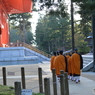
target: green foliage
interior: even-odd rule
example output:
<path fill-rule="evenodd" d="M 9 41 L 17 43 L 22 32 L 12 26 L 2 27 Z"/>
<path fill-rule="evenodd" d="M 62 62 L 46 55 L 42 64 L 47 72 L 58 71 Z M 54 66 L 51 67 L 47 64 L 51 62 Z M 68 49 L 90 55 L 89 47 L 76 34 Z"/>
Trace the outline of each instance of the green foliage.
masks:
<path fill-rule="evenodd" d="M 43 95 L 45 94 L 37 93 L 33 93 L 33 95 Z"/>
<path fill-rule="evenodd" d="M 10 86 L 8 86 L 0 85 L 0 95 L 14 95 L 15 91 L 14 93 L 14 87 Z M 33 93 L 33 95 L 45 95 L 43 94 L 37 93 Z"/>
<path fill-rule="evenodd" d="M 46 14 L 53 15 L 55 15 L 65 17 L 69 14 L 68 13 L 66 10 L 67 9 L 65 4 L 64 1 L 65 0 L 56 0 L 58 1 L 54 0 L 33 0 L 34 4 L 33 2 L 34 5 L 33 10 L 35 11 L 36 8 L 36 11 L 44 11 L 42 10 L 46 11 Z M 38 6 L 39 6 L 39 7 L 38 8 Z"/>
<path fill-rule="evenodd" d="M 51 16 L 47 15 L 43 18 L 39 19 L 39 20 L 36 30 L 36 41 L 39 49 L 46 51 L 48 53 L 50 53 L 52 51 L 57 51 L 61 49 L 66 50 L 68 50 L 72 48 L 71 45 L 72 47 L 71 43 L 72 44 L 71 40 L 72 40 L 70 24 L 68 16 L 67 18 L 60 18 L 56 16 Z M 86 37 L 88 36 L 85 36 L 89 34 L 89 32 L 90 28 L 91 30 L 90 25 L 88 25 L 90 23 L 86 24 L 89 26 L 86 26 L 85 27 L 85 31 L 88 31 L 84 33 L 82 30 L 82 28 L 80 24 L 79 23 L 75 23 L 75 34 L 74 39 L 75 37 L 74 41 L 75 39 L 75 47 L 79 48 L 79 52 L 81 52 L 83 54 L 87 53 L 88 51 L 89 53 L 89 47 L 87 46 L 87 42 L 85 42 Z"/>
<path fill-rule="evenodd" d="M 26 35 L 29 30 L 30 32 L 31 28 L 31 22 L 28 20 L 33 16 L 29 13 L 23 13 L 19 14 L 15 14 L 9 15 L 10 20 L 9 18 L 10 22 L 10 26 L 11 28 L 19 30 L 18 33 L 19 35 L 20 33 L 20 37 L 22 42 L 26 42 L 27 38 L 27 35 Z"/>
<path fill-rule="evenodd" d="M 67 8 L 66 10 L 66 5 L 62 2 L 61 4 L 61 1 L 57 7 L 56 5 L 56 10 L 53 9 L 55 8 L 50 9 L 48 13 L 47 14 L 51 15 L 55 16 L 53 15 L 61 17 L 63 17 L 61 18 L 69 16 L 68 15 Z"/>
<path fill-rule="evenodd" d="M 18 30 L 14 29 L 10 29 L 10 42 L 16 42 L 18 39 L 20 42 L 20 34 L 18 34 Z M 27 36 L 26 43 L 31 44 L 31 41 L 34 40 L 32 32 L 28 31 L 30 32 L 27 32 Z"/>
<path fill-rule="evenodd" d="M 36 41 L 39 49 L 45 50 L 45 51 L 50 53 L 52 51 L 56 51 L 60 49 L 67 50 L 71 49 L 72 43 L 71 32 L 70 19 L 68 18 L 68 14 L 66 8 L 66 6 L 62 1 L 58 0 L 59 1 L 56 5 L 54 2 L 50 3 L 51 0 L 46 0 L 48 1 L 47 4 L 41 6 L 41 10 L 44 10 L 44 6 L 48 5 L 47 10 L 48 8 L 47 13 L 48 14 L 50 15 L 46 15 L 44 18 L 40 18 L 36 29 Z M 95 9 L 94 4 L 95 6 L 94 1 L 94 0 L 93 1 L 89 0 L 71 0 L 79 6 L 79 10 L 77 10 L 77 13 L 79 13 L 82 19 L 79 22 L 74 24 L 75 30 L 74 28 L 75 34 L 75 47 L 78 47 L 81 53 L 82 52 L 83 54 L 89 52 L 89 47 L 87 46 L 87 42 L 84 41 L 88 35 L 92 32 L 91 25 L 91 18 L 92 12 L 93 14 Z M 42 0 L 41 3 L 41 4 L 45 3 L 44 0 Z M 55 7 L 55 10 L 51 8 Z M 35 2 L 38 0 L 34 0 Z M 56 0 L 52 0 L 54 1 Z M 79 35 L 76 35 L 77 34 Z"/>
<path fill-rule="evenodd" d="M 33 35 L 33 33 L 29 31 L 28 33 L 27 31 L 27 34 L 26 43 L 31 44 L 31 41 L 34 40 Z"/>
<path fill-rule="evenodd" d="M 77 10 L 77 13 L 80 14 L 81 20 L 80 19 L 80 24 L 78 25 L 81 32 L 81 34 L 83 34 L 85 38 L 90 35 L 90 34 L 92 31 L 92 19 L 91 18 L 93 13 L 94 15 L 95 11 L 95 0 L 71 0 L 75 3 L 76 3 L 77 6 L 79 6 L 79 10 Z"/>
<path fill-rule="evenodd" d="M 93 13 L 94 15 L 95 11 L 95 0 L 72 0 L 75 4 L 76 2 L 76 4 L 79 8 L 79 10 L 77 10 L 77 13 L 80 14 L 81 19 L 82 17 L 81 22 L 81 26 L 85 26 L 88 24 L 89 21 L 91 24 L 91 17 Z M 86 29 L 83 29 L 83 33 L 84 31 Z M 83 25 L 83 24 L 84 24 L 85 25 Z"/>
<path fill-rule="evenodd" d="M 38 24 L 36 28 L 36 41 L 39 48 L 46 51 L 48 53 L 50 53 L 52 51 L 56 51 L 60 49 L 67 48 L 65 49 L 70 49 L 71 47 L 71 42 L 70 44 L 71 40 L 70 26 L 69 17 L 65 18 L 60 17 L 58 16 L 46 15 L 44 18 L 40 19 L 39 20 Z M 68 41 L 68 45 L 67 43 Z M 68 46 L 69 44 L 69 48 Z"/>
<path fill-rule="evenodd" d="M 20 39 L 18 34 L 16 33 L 19 32 L 15 29 L 10 29 L 10 42 L 15 42 Z"/>
<path fill-rule="evenodd" d="M 67 16 L 68 15 L 67 12 L 66 7 L 64 3 L 62 4 L 61 2 L 57 3 L 59 4 L 59 6 L 55 4 L 56 5 L 52 5 L 55 6 L 56 10 L 54 10 L 51 8 L 52 4 L 48 2 L 47 5 L 49 5 L 48 11 L 49 15 L 44 17 L 45 18 L 41 18 L 38 23 L 36 33 L 36 40 L 38 47 L 39 48 L 48 52 L 55 51 L 60 49 L 67 50 L 72 48 L 71 45 L 72 44 L 71 40 L 72 40 L 71 36 L 71 32 L 69 18 Z M 80 52 L 84 53 L 82 54 L 89 52 L 89 47 L 87 46 L 87 42 L 84 41 L 86 38 L 91 32 L 92 31 L 91 26 L 91 16 L 95 9 L 94 4 L 95 6 L 94 1 L 92 3 L 91 0 L 71 0 L 79 6 L 80 10 L 76 11 L 81 15 L 82 20 L 80 20 L 80 22 L 76 24 L 75 25 L 75 47 L 78 47 Z M 42 9 L 44 9 L 44 6 L 42 6 Z M 76 34 L 78 34 L 78 38 L 77 36 Z M 51 9 L 51 10 L 49 9 L 50 7 Z M 42 3 L 45 1 L 41 2 Z M 65 14 L 66 12 L 66 15 Z"/>
<path fill-rule="evenodd" d="M 80 6 L 81 10 L 80 10 L 83 15 L 86 11 L 87 13 L 88 14 L 93 14 L 95 9 L 95 1 L 93 0 L 81 0 L 81 4 L 80 2 L 77 2 L 77 0 L 74 1 L 76 1 L 78 6 Z"/>
<path fill-rule="evenodd" d="M 89 47 L 87 45 L 88 43 L 84 40 L 85 38 L 83 34 L 80 34 L 76 33 L 75 36 L 75 47 L 78 47 L 79 51 L 81 54 L 85 54 L 89 52 Z"/>
<path fill-rule="evenodd" d="M 14 88 L 13 87 L 0 85 L 0 95 L 14 95 Z"/>

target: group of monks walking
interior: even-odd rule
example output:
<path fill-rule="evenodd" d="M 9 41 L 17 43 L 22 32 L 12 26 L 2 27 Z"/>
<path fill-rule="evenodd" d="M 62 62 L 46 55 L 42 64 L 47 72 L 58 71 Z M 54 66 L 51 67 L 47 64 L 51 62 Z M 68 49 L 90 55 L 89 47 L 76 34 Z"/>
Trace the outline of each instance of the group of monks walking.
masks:
<path fill-rule="evenodd" d="M 83 68 L 83 61 L 82 56 L 78 53 L 78 49 L 77 48 L 75 49 L 74 50 L 72 53 L 69 53 L 65 55 L 63 55 L 63 51 L 61 50 L 58 52 L 53 52 L 53 56 L 51 57 L 51 61 L 50 68 L 51 70 L 54 69 L 56 70 L 56 75 L 59 80 L 60 80 L 60 71 L 63 70 L 65 70 L 63 71 L 68 73 L 68 79 L 70 79 L 75 82 L 77 83 L 80 82 L 81 69 Z"/>

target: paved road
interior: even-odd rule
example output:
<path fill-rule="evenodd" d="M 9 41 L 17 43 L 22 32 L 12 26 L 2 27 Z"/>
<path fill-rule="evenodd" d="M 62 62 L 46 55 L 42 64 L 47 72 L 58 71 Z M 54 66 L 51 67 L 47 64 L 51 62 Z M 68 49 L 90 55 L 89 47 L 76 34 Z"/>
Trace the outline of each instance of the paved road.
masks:
<path fill-rule="evenodd" d="M 52 88 L 53 90 L 52 86 L 53 88 L 52 83 L 52 75 L 50 69 L 49 70 L 50 66 L 49 63 L 45 63 L 43 64 L 36 64 L 20 65 L 14 65 L 6 66 L 7 83 L 7 85 L 12 86 L 14 86 L 14 82 L 17 81 L 21 81 L 21 67 L 24 67 L 25 68 L 26 84 L 26 89 L 32 89 L 32 91 L 37 93 L 38 91 L 39 93 L 39 89 L 38 74 L 38 68 L 41 67 L 43 71 L 42 73 L 43 75 L 43 80 L 45 77 L 49 77 L 50 79 L 51 95 L 53 95 Z M 82 72 L 81 81 L 81 82 L 77 84 L 70 80 L 69 81 L 69 89 L 70 95 L 95 95 L 94 91 L 95 87 L 95 73 L 91 72 Z M 2 67 L 0 67 L 0 72 L 1 70 L 0 77 L 0 84 L 3 84 L 2 75 Z M 57 81 L 58 95 L 60 95 L 60 83 L 58 82 Z"/>

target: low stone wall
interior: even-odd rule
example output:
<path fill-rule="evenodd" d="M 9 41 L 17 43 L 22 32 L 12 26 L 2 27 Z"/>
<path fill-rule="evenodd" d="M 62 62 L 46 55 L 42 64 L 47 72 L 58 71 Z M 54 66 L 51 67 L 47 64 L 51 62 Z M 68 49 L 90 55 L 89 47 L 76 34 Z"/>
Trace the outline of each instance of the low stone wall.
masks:
<path fill-rule="evenodd" d="M 24 47 L 10 47 L 2 48 L 1 46 L 0 51 L 0 65 L 11 65 L 26 64 L 35 64 L 43 62 L 41 61 L 46 61 L 50 59 L 36 52 L 31 50 Z"/>

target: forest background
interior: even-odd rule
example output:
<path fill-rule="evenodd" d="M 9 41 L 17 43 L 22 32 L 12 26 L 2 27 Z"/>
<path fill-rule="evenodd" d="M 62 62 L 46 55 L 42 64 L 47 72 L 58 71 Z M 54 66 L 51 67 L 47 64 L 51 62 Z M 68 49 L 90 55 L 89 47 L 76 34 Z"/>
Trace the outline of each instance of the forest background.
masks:
<path fill-rule="evenodd" d="M 67 3 L 63 0 L 33 0 L 34 3 L 32 13 L 28 13 L 20 14 L 9 15 L 10 29 L 10 42 L 16 42 L 17 40 L 27 43 L 31 45 L 35 45 L 35 47 L 46 52 L 50 54 L 53 51 L 57 51 L 61 50 L 66 51 L 72 49 L 72 42 L 71 23 L 71 12 L 69 8 L 68 10 L 68 6 L 70 9 L 70 2 L 73 2 L 73 10 L 74 10 L 73 14 L 75 15 L 79 14 L 81 19 L 77 20 L 74 17 L 74 37 L 75 47 L 77 47 L 82 54 L 85 54 L 89 52 L 90 50 L 89 46 L 88 48 L 87 37 L 90 35 L 92 35 L 92 23 L 91 16 L 94 15 L 95 5 L 95 1 L 93 0 L 70 0 L 69 3 Z M 39 14 L 39 18 L 37 23 L 35 33 L 33 33 L 31 25 L 31 20 L 33 11 L 38 13 Z M 42 14 L 42 11 L 44 11 L 44 14 Z M 69 13 L 68 11 L 69 9 Z"/>

